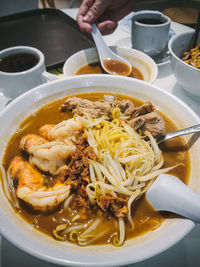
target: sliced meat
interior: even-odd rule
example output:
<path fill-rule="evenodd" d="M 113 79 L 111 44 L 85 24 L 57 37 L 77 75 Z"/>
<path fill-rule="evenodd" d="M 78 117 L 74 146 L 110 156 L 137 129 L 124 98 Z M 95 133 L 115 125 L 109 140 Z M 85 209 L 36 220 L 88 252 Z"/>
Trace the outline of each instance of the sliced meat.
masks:
<path fill-rule="evenodd" d="M 157 137 L 161 136 L 165 134 L 165 124 L 163 119 L 158 112 L 154 111 L 138 117 L 133 119 L 128 122 L 129 125 L 136 130 L 147 131 L 149 131 L 152 135 L 153 137 Z"/>
<path fill-rule="evenodd" d="M 152 112 L 154 109 L 153 105 L 149 102 L 147 102 L 142 105 L 138 107 L 135 107 L 133 103 L 129 100 L 125 100 L 119 101 L 120 100 L 115 100 L 113 104 L 113 107 L 118 107 L 124 115 L 129 116 L 132 118 L 135 118 L 142 115 Z"/>
<path fill-rule="evenodd" d="M 98 118 L 104 115 L 109 116 L 111 115 L 113 108 L 119 108 L 121 112 L 126 116 L 131 116 L 127 121 L 128 124 L 136 130 L 147 131 L 151 132 L 154 137 L 158 137 L 165 134 L 165 125 L 164 121 L 157 111 L 156 113 L 154 106 L 149 102 L 147 102 L 142 105 L 138 107 L 135 107 L 132 101 L 125 99 L 121 101 L 120 100 L 108 101 L 103 100 L 101 101 L 93 101 L 95 102 L 89 100 L 76 97 L 73 97 L 68 99 L 61 107 L 61 111 L 68 112 L 72 112 L 72 114 L 77 114 L 83 116 L 94 118 Z"/>
<path fill-rule="evenodd" d="M 61 111 L 64 112 L 70 112 L 73 114 L 77 114 L 81 116 L 84 116 L 92 118 L 98 118 L 103 116 L 104 115 L 105 115 L 109 116 L 112 105 L 111 102 L 107 101 L 94 101 L 94 102 L 89 100 L 76 97 L 72 97 L 72 98 L 67 99 L 65 103 L 61 106 Z"/>
<path fill-rule="evenodd" d="M 125 217 L 127 215 L 128 211 L 128 209 L 127 200 L 119 197 L 105 196 L 101 196 L 99 200 L 98 199 L 98 204 L 103 211 L 108 211 L 115 215 L 117 217 Z"/>
<path fill-rule="evenodd" d="M 146 115 L 144 114 L 150 113 L 154 111 L 154 107 L 153 106 L 150 102 L 147 102 L 142 105 L 138 107 L 135 107 L 131 114 L 132 119 L 133 117 L 135 118 L 139 116 Z"/>
<path fill-rule="evenodd" d="M 135 107 L 132 101 L 126 99 L 121 101 L 119 100 L 114 100 L 113 102 L 109 101 L 101 100 L 103 101 L 94 101 L 94 102 L 89 100 L 76 97 L 72 97 L 72 98 L 67 99 L 65 103 L 61 106 L 61 111 L 64 112 L 70 112 L 73 114 L 77 114 L 81 116 L 86 116 L 94 118 L 97 118 L 102 116 L 105 115 L 109 116 L 110 115 L 113 108 L 119 108 L 123 114 L 127 116 L 131 116 L 131 118 L 140 116 L 153 111 L 154 110 L 153 106 L 150 102 L 146 102 L 146 103 L 138 107 Z"/>
<path fill-rule="evenodd" d="M 70 112 L 71 112 L 75 109 L 79 107 L 82 107 L 93 108 L 93 102 L 89 100 L 76 97 L 70 97 L 72 98 L 68 98 L 65 103 L 61 106 L 61 111 Z"/>
<path fill-rule="evenodd" d="M 106 115 L 108 114 L 103 111 L 102 110 L 93 108 L 93 109 L 84 108 L 80 107 L 81 108 L 78 108 L 74 110 L 73 110 L 72 114 L 77 114 L 81 116 L 83 116 L 87 118 L 91 118 L 94 119 L 99 118 L 105 115 Z"/>
<path fill-rule="evenodd" d="M 115 108 L 119 108 L 122 114 L 123 113 L 125 114 L 123 115 L 129 116 L 133 113 L 132 112 L 134 109 L 135 108 L 133 102 L 129 100 L 125 100 L 119 101 L 121 100 L 116 100 L 114 101 L 112 106 Z"/>

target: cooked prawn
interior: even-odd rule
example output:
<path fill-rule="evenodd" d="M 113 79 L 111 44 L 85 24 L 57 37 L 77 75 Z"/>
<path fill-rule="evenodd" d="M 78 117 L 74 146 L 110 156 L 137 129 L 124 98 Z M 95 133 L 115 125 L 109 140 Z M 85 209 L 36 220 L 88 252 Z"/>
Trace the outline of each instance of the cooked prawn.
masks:
<path fill-rule="evenodd" d="M 17 183 L 16 193 L 17 197 L 23 200 L 27 203 L 31 205 L 35 210 L 46 211 L 52 210 L 65 200 L 69 196 L 70 192 L 70 186 L 60 182 L 61 181 L 57 181 L 56 184 L 52 187 L 47 188 L 47 187 L 43 185 L 44 179 L 42 175 L 29 164 L 29 162 L 25 161 L 22 157 L 16 156 L 12 161 L 10 165 L 9 170 L 10 175 L 13 180 L 17 180 L 18 184 Z"/>
<path fill-rule="evenodd" d="M 84 120 L 80 119 L 74 120 L 76 119 L 71 118 L 71 119 L 66 120 L 59 123 L 54 126 L 48 124 L 43 126 L 39 129 L 40 134 L 45 137 L 51 140 L 63 140 L 69 142 L 70 140 L 74 140 L 75 137 L 77 133 L 78 133 L 86 126 L 86 122 Z"/>
<path fill-rule="evenodd" d="M 55 125 L 47 124 L 40 127 L 39 132 L 43 137 L 39 136 L 35 134 L 30 134 L 23 137 L 20 143 L 20 148 L 24 151 L 30 155 L 29 160 L 31 164 L 37 166 L 41 171 L 48 172 L 54 175 L 58 174 L 65 166 L 66 159 L 72 155 L 76 151 L 76 147 L 73 143 L 76 139 L 76 137 L 85 126 L 86 125 L 86 121 L 82 119 L 76 119 L 72 118 L 62 122 Z"/>
<path fill-rule="evenodd" d="M 47 140 L 51 140 L 51 136 L 49 134 L 51 130 L 54 126 L 55 125 L 50 124 L 46 124 L 44 125 L 39 128 L 39 132 L 43 137 L 49 139 Z"/>
<path fill-rule="evenodd" d="M 36 166 L 41 170 L 47 172 L 48 172 L 54 175 L 59 173 L 62 168 L 65 164 L 66 159 L 70 156 L 71 156 L 74 151 L 75 153 L 76 148 L 74 145 L 62 142 L 63 141 L 55 141 L 49 142 L 44 138 L 34 134 L 30 134 L 23 137 L 20 142 L 20 148 L 30 155 L 29 159 L 31 164 L 35 165 Z"/>
<path fill-rule="evenodd" d="M 29 154 L 31 154 L 31 147 L 38 145 L 41 145 L 48 142 L 48 140 L 46 140 L 46 139 L 35 134 L 28 134 L 24 136 L 23 136 L 21 140 L 20 141 L 20 149 L 24 151 Z"/>

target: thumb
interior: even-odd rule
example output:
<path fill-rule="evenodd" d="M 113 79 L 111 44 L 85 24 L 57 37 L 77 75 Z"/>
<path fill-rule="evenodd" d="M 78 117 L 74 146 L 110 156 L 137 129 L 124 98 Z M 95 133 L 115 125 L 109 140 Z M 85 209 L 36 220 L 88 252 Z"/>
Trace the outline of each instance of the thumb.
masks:
<path fill-rule="evenodd" d="M 109 5 L 110 0 L 96 0 L 90 8 L 84 17 L 83 16 L 83 21 L 91 24 L 97 21 L 101 15 L 102 15 Z"/>

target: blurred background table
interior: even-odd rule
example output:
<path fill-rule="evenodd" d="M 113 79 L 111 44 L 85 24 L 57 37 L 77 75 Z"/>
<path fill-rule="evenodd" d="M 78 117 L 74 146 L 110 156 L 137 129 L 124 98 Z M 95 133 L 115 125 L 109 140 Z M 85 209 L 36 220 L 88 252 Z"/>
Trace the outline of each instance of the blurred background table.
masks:
<path fill-rule="evenodd" d="M 199 251 L 200 245 L 200 227 L 198 224 L 187 236 L 174 246 L 161 254 L 143 262 L 131 265 L 129 267 L 178 267 L 200 267 L 200 255 Z M 15 266 L 26 267 L 34 267 L 38 266 L 47 267 L 55 267 L 55 265 L 39 260 L 19 250 L 3 238 L 0 238 L 0 267 L 11 267 Z M 171 71 L 169 62 L 168 62 L 158 67 L 159 71 L 158 76 L 153 84 L 175 95 L 187 104 L 200 116 L 200 107 L 199 103 L 200 99 L 194 98 L 187 94 L 176 81 L 175 77 Z M 130 16 L 128 16 L 123 20 L 121 21 L 117 30 L 112 35 L 104 37 L 108 45 L 116 45 L 120 46 L 131 47 L 130 30 Z M 193 29 L 178 23 L 172 22 L 171 26 L 175 34 L 187 31 L 191 31 Z M 74 8 L 62 10 L 73 18 L 75 19 L 78 9 Z"/>

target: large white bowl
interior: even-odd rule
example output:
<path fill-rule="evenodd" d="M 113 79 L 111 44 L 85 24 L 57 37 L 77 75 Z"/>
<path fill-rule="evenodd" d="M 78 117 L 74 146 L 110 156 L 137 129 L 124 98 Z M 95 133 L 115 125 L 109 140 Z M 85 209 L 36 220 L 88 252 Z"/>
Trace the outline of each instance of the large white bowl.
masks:
<path fill-rule="evenodd" d="M 61 265 L 80 266 L 118 266 L 126 264 L 135 263 L 149 258 L 167 249 L 183 238 L 194 226 L 195 224 L 189 220 L 181 218 L 167 219 L 158 229 L 131 240 L 126 241 L 122 247 L 116 247 L 109 245 L 83 247 L 79 247 L 70 243 L 57 241 L 35 229 L 30 225 L 18 214 L 13 209 L 11 205 L 6 198 L 1 186 L 0 191 L 0 231 L 2 235 L 12 243 L 21 249 L 30 254 L 44 260 Z M 160 111 L 165 113 L 179 128 L 187 127 L 199 123 L 199 117 L 186 105 L 174 96 L 148 83 L 134 79 L 124 77 L 107 75 L 85 75 L 66 78 L 42 85 L 29 91 L 12 102 L 0 113 L 0 128 L 0 136 L 1 140 L 0 153 L 2 159 L 7 144 L 10 138 L 24 119 L 44 105 L 57 99 L 70 95 L 83 92 L 93 92 L 97 91 L 112 92 L 127 95 L 146 101 L 151 101 Z M 200 141 L 199 140 L 190 148 L 191 167 L 191 171 L 189 179 L 189 186 L 196 192 L 200 186 L 200 166 L 199 161 Z"/>
<path fill-rule="evenodd" d="M 143 74 L 144 80 L 145 81 L 151 83 L 156 79 L 158 73 L 158 69 L 156 64 L 149 56 L 144 53 L 134 49 L 121 47 L 111 46 L 111 50 L 113 51 L 120 56 L 121 56 L 128 60 L 132 66 L 136 68 Z M 99 61 L 99 57 L 96 48 L 88 48 L 90 49 L 83 50 L 78 52 L 74 54 L 69 58 L 68 58 L 63 67 L 63 72 L 66 77 L 72 76 L 76 75 L 77 71 L 81 68 L 89 64 L 94 63 Z"/>
<path fill-rule="evenodd" d="M 180 34 L 179 34 L 173 37 L 169 42 L 169 50 L 171 54 L 171 65 L 172 71 L 176 78 L 178 82 L 189 94 L 200 97 L 200 69 L 198 69 L 182 61 L 181 58 L 183 56 L 184 52 L 188 51 L 194 32 L 188 32 Z"/>

